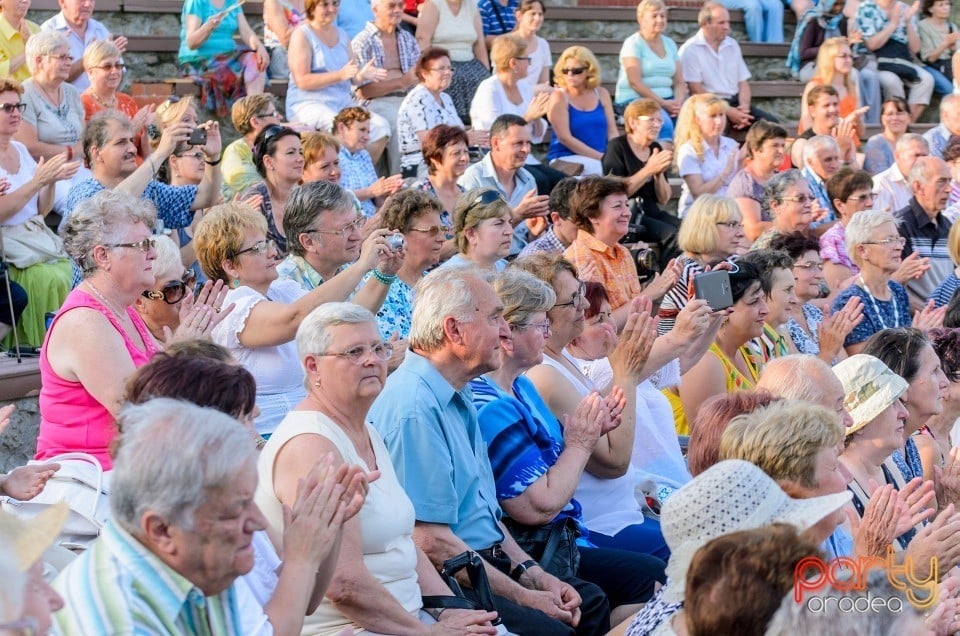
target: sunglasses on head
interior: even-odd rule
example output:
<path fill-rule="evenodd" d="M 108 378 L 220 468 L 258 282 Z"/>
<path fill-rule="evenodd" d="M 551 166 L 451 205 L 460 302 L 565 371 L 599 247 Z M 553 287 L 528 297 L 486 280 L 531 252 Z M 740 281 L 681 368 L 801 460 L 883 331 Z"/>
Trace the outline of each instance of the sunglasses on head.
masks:
<path fill-rule="evenodd" d="M 164 286 L 160 291 L 155 291 L 149 290 L 142 292 L 142 296 L 152 300 L 162 300 L 168 304 L 175 304 L 181 301 L 186 295 L 188 291 L 192 294 L 197 280 L 196 274 L 191 270 L 187 270 L 181 280 Z"/>
<path fill-rule="evenodd" d="M 484 206 L 492 204 L 498 201 L 504 201 L 498 190 L 488 189 L 481 192 L 464 210 L 464 215 L 469 211 L 475 207 L 482 205 Z"/>

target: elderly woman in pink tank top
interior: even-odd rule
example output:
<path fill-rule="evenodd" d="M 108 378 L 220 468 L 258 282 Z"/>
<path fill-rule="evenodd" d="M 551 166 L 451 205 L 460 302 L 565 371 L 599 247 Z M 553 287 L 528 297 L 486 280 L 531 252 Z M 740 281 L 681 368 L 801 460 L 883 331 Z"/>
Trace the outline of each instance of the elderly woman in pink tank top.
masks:
<path fill-rule="evenodd" d="M 156 257 L 154 238 L 151 233 L 156 220 L 156 211 L 152 204 L 117 191 L 105 190 L 78 205 L 69 219 L 64 234 L 65 249 L 82 270 L 84 280 L 67 297 L 50 328 L 41 351 L 40 366 L 42 387 L 39 399 L 41 418 L 36 459 L 47 459 L 66 452 L 86 452 L 97 458 L 106 471 L 112 466 L 109 450 L 116 433 L 115 417 L 119 410 L 126 381 L 136 368 L 145 364 L 161 347 L 132 306 L 135 299 L 156 284 L 151 264 Z M 202 296 L 211 304 L 194 304 L 192 297 L 181 305 L 180 324 L 175 333 L 167 333 L 169 339 L 202 336 L 228 312 L 219 312 L 222 295 L 208 286 Z"/>

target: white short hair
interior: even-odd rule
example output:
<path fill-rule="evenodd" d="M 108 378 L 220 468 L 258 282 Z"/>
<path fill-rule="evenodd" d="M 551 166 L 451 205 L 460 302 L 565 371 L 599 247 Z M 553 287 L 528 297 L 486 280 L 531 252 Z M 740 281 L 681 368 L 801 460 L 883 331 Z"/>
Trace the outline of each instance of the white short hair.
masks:
<path fill-rule="evenodd" d="M 822 149 L 831 149 L 836 150 L 839 154 L 839 146 L 837 142 L 833 137 L 826 135 L 817 135 L 805 141 L 802 152 L 802 161 L 805 167 L 809 160 L 815 157 L 816 153 Z"/>
<path fill-rule="evenodd" d="M 470 322 L 476 317 L 473 308 L 476 303 L 477 293 L 480 284 L 488 284 L 486 275 L 474 266 L 450 266 L 440 268 L 423 277 L 417 284 L 414 290 L 414 298 L 409 341 L 411 347 L 427 351 L 435 351 L 442 347 L 444 340 L 444 332 L 443 327 L 445 319 L 452 316 L 461 322 Z"/>
<path fill-rule="evenodd" d="M 345 324 L 352 324 L 375 323 L 375 317 L 368 309 L 349 302 L 329 302 L 323 304 L 312 311 L 305 317 L 296 331 L 296 344 L 298 356 L 302 364 L 305 357 L 310 354 L 321 353 L 327 350 L 331 341 L 330 327 Z"/>
<path fill-rule="evenodd" d="M 765 366 L 756 388 L 766 390 L 776 397 L 791 400 L 799 400 L 818 404 L 823 396 L 821 380 L 827 374 L 832 374 L 831 368 L 827 363 L 815 356 L 807 354 L 794 354 L 771 359 Z"/>
<path fill-rule="evenodd" d="M 872 231 L 884 224 L 889 223 L 897 224 L 891 213 L 881 210 L 863 210 L 853 214 L 845 229 L 845 245 L 847 253 L 853 261 L 859 264 L 856 247 L 870 240 Z"/>
<path fill-rule="evenodd" d="M 63 32 L 55 30 L 43 30 L 29 37 L 25 46 L 25 62 L 32 76 L 36 71 L 36 58 L 47 55 L 51 55 L 55 54 L 57 49 L 61 48 L 65 48 L 69 50 L 69 42 L 66 36 Z"/>

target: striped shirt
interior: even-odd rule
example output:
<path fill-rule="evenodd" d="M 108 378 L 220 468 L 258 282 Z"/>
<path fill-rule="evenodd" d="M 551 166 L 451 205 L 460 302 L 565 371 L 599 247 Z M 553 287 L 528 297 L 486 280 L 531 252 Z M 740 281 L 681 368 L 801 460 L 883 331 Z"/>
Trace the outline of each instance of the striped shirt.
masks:
<path fill-rule="evenodd" d="M 54 615 L 56 633 L 65 634 L 168 634 L 205 636 L 241 634 L 241 614 L 235 584 L 217 596 L 208 597 L 195 585 L 165 564 L 137 540 L 115 524 L 108 523 L 95 543 L 66 567 L 54 582 L 53 587 L 64 598 L 65 607 Z"/>
<path fill-rule="evenodd" d="M 949 253 L 949 235 L 952 225 L 941 213 L 932 220 L 914 197 L 910 199 L 908 206 L 894 213 L 899 233 L 906 241 L 902 254 L 903 259 L 915 252 L 922 258 L 929 258 L 930 269 L 920 278 L 908 280 L 905 286 L 912 299 L 924 304 L 934 291 L 954 270 L 955 266 Z"/>

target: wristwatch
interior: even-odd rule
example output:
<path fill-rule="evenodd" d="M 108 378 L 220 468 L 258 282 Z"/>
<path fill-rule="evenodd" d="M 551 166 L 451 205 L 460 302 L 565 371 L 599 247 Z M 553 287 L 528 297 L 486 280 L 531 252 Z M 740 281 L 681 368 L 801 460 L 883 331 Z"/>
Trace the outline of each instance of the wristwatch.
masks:
<path fill-rule="evenodd" d="M 518 581 L 527 570 L 533 567 L 539 566 L 538 562 L 532 559 L 530 559 L 521 563 L 511 570 L 510 576 L 514 581 Z"/>

